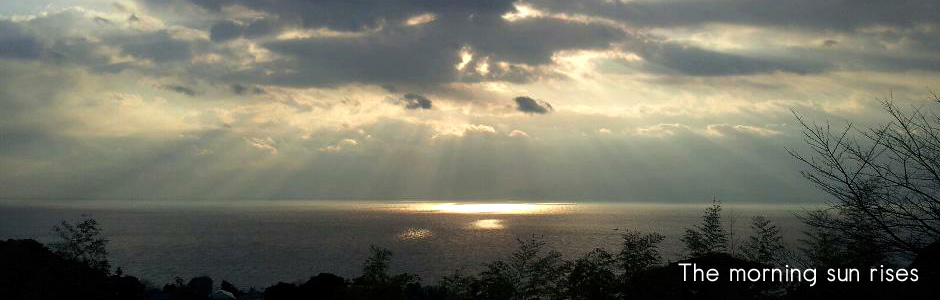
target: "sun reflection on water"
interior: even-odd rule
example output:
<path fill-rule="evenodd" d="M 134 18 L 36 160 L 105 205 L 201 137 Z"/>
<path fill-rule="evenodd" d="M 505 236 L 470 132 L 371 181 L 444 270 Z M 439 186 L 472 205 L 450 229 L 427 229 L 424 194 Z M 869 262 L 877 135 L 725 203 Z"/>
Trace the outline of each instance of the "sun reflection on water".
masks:
<path fill-rule="evenodd" d="M 408 228 L 399 234 L 399 239 L 404 240 L 419 240 L 427 238 L 432 236 L 434 234 L 430 230 L 422 228 Z"/>
<path fill-rule="evenodd" d="M 503 224 L 503 220 L 497 219 L 481 219 L 483 220 L 478 220 L 471 223 L 471 228 L 475 229 L 488 230 L 497 230 L 504 229 L 505 225 Z"/>

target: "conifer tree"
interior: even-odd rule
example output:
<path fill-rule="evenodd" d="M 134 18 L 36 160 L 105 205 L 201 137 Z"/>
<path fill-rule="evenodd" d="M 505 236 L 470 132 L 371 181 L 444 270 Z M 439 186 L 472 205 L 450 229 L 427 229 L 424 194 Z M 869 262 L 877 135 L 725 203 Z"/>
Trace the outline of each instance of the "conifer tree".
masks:
<path fill-rule="evenodd" d="M 699 257 L 709 253 L 718 252 L 726 252 L 729 239 L 722 226 L 721 217 L 721 203 L 714 197 L 712 203 L 704 212 L 702 224 L 687 229 L 682 240 L 686 247 L 686 249 L 691 257 Z"/>

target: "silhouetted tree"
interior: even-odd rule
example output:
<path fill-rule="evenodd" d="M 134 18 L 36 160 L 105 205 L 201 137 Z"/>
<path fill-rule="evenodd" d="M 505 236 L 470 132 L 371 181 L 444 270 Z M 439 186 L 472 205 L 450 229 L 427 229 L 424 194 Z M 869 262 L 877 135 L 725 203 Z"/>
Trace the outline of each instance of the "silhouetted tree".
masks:
<path fill-rule="evenodd" d="M 779 228 L 768 219 L 762 216 L 756 216 L 752 218 L 751 229 L 755 232 L 741 246 L 741 256 L 747 260 L 770 265 L 778 265 L 786 261 L 788 255 L 784 246 Z"/>
<path fill-rule="evenodd" d="M 499 260 L 488 264 L 486 270 L 480 274 L 480 299 L 510 299 L 517 300 L 554 299 L 563 294 L 563 283 L 565 275 L 570 268 L 569 264 L 562 259 L 559 252 L 551 250 L 546 251 L 544 242 L 533 238 L 529 240 L 518 240 L 519 248 L 513 252 L 508 261 Z"/>
<path fill-rule="evenodd" d="M 882 232 L 866 218 L 857 214 L 851 214 L 842 216 L 837 218 L 827 211 L 823 210 L 808 213 L 803 219 L 808 224 L 815 224 L 809 226 L 809 230 L 805 232 L 806 238 L 801 240 L 804 245 L 800 249 L 806 259 L 808 259 L 807 266 L 822 267 L 867 267 L 888 264 L 888 245 L 883 243 L 887 240 L 881 236 Z M 845 227 L 850 223 L 854 225 L 852 229 Z"/>
<path fill-rule="evenodd" d="M 239 297 L 245 295 L 245 292 L 242 291 L 237 287 L 231 283 L 225 280 L 223 280 L 220 285 L 220 290 L 226 291 L 232 293 L 234 296 Z"/>
<path fill-rule="evenodd" d="M 712 205 L 706 208 L 703 218 L 702 224 L 686 230 L 682 240 L 685 244 L 686 249 L 692 257 L 698 257 L 709 253 L 718 252 L 724 252 L 727 250 L 728 238 L 722 227 L 721 218 L 721 205 L 717 198 L 713 198 Z"/>
<path fill-rule="evenodd" d="M 212 279 L 207 276 L 201 276 L 192 278 L 186 285 L 187 290 L 192 297 L 196 299 L 207 298 L 213 291 L 214 284 Z"/>
<path fill-rule="evenodd" d="M 132 300 L 135 299 L 144 299 L 145 297 L 146 286 L 137 278 L 132 276 L 128 276 L 121 274 L 116 274 L 109 277 L 115 300 L 116 299 Z"/>
<path fill-rule="evenodd" d="M 628 279 L 634 275 L 658 265 L 661 264 L 662 257 L 659 251 L 659 245 L 666 237 L 657 233 L 648 233 L 644 234 L 639 232 L 630 230 L 623 235 L 623 247 L 617 258 L 617 262 L 623 271 L 623 278 Z"/>
<path fill-rule="evenodd" d="M 299 293 L 303 299 L 315 299 L 319 300 L 338 299 L 342 290 L 346 288 L 346 281 L 342 277 L 328 273 L 321 273 L 312 277 L 299 286 Z"/>
<path fill-rule="evenodd" d="M 559 293 L 560 283 L 568 266 L 559 252 L 552 250 L 545 250 L 545 242 L 534 238 L 527 241 L 519 240 L 519 247 L 511 256 L 509 264 L 516 290 L 516 299 L 550 299 Z"/>
<path fill-rule="evenodd" d="M 263 295 L 265 300 L 297 300 L 301 299 L 299 292 L 299 288 L 295 285 L 289 283 L 279 282 L 276 284 L 268 287 L 264 290 Z"/>
<path fill-rule="evenodd" d="M 477 288 L 479 284 L 478 279 L 472 276 L 463 274 L 461 271 L 456 271 L 449 275 L 442 276 L 436 286 L 432 286 L 432 298 L 444 300 L 468 300 L 477 299 Z"/>
<path fill-rule="evenodd" d="M 616 261 L 613 255 L 602 249 L 598 248 L 574 261 L 570 272 L 567 277 L 565 294 L 566 299 L 579 300 L 599 300 L 616 299 L 618 294 L 618 277 L 615 271 L 616 267 Z"/>
<path fill-rule="evenodd" d="M 420 289 L 419 281 L 421 279 L 416 275 L 404 273 L 392 276 L 388 274 L 389 264 L 392 254 L 388 249 L 372 246 L 370 248 L 371 255 L 366 261 L 363 266 L 363 274 L 359 277 L 354 279 L 351 288 L 351 294 L 354 299 L 385 299 L 389 300 L 402 299 L 407 299 L 406 294 L 417 293 L 416 288 Z"/>
<path fill-rule="evenodd" d="M 890 122 L 872 127 L 857 129 L 851 124 L 842 129 L 834 131 L 829 123 L 822 125 L 806 122 L 800 115 L 795 116 L 803 128 L 804 143 L 810 148 L 807 155 L 788 149 L 789 153 L 809 168 L 801 174 L 821 189 L 836 198 L 829 208 L 838 212 L 833 218 L 821 219 L 810 219 L 810 226 L 824 225 L 827 230 L 833 230 L 846 234 L 856 229 L 853 222 L 863 220 L 882 234 L 872 236 L 879 239 L 878 244 L 890 246 L 890 250 L 906 254 L 918 253 L 925 245 L 940 239 L 940 117 L 929 108 L 915 107 L 909 112 L 904 112 L 891 99 L 882 101 L 883 111 L 891 118 Z M 940 97 L 932 93 L 933 104 L 940 103 Z M 824 224 L 813 221 L 823 221 L 828 223 Z"/>
<path fill-rule="evenodd" d="M 63 221 L 52 228 L 60 240 L 49 245 L 52 250 L 59 255 L 65 258 L 82 262 L 95 269 L 100 270 L 106 273 L 110 273 L 110 263 L 108 263 L 106 245 L 108 240 L 102 237 L 101 229 L 98 226 L 97 220 L 88 217 L 78 224 L 73 224 L 67 221 Z"/>
<path fill-rule="evenodd" d="M 41 244 L 33 240 L 8 240 L 0 242 L 0 299 L 19 300 L 31 300 L 86 299 L 90 300 L 115 299 L 116 293 L 112 290 L 107 274 L 84 263 L 73 259 L 68 259 L 51 251 Z"/>
<path fill-rule="evenodd" d="M 363 273 L 358 280 L 365 282 L 382 282 L 387 281 L 389 277 L 388 272 L 389 264 L 392 254 L 390 250 L 374 246 L 370 246 L 370 251 L 371 255 L 368 257 L 363 266 Z"/>
<path fill-rule="evenodd" d="M 506 261 L 498 260 L 486 264 L 486 269 L 480 273 L 480 277 L 478 282 L 479 290 L 475 299 L 488 300 L 502 300 L 521 299 L 517 297 L 517 283 L 514 277 L 514 273 L 511 266 Z"/>

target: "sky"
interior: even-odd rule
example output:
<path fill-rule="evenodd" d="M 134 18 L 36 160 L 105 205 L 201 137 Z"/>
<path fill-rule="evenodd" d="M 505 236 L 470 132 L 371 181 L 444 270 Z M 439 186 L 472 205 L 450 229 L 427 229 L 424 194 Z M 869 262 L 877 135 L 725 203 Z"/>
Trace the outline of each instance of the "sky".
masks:
<path fill-rule="evenodd" d="M 804 149 L 794 112 L 816 122 L 874 124 L 885 121 L 878 99 L 890 97 L 907 108 L 929 105 L 929 90 L 940 88 L 940 1 L 738 0 L 588 1 L 328 0 L 77 0 L 73 1 L 3 1 L 0 5 L 0 199 L 371 199 L 660 202 L 704 203 L 714 196 L 729 202 L 778 203 L 822 202 L 829 199 L 799 175 L 802 168 L 786 151 Z"/>

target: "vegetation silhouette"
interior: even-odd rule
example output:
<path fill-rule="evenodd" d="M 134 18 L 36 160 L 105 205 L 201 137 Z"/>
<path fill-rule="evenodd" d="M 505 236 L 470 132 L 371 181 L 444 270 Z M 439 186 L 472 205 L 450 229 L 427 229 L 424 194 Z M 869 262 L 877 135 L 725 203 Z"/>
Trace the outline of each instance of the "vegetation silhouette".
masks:
<path fill-rule="evenodd" d="M 105 246 L 109 240 L 102 237 L 97 221 L 92 218 L 87 218 L 75 225 L 67 221 L 63 221 L 52 228 L 61 241 L 51 243 L 49 246 L 55 253 L 67 259 L 75 260 L 82 262 L 95 269 L 102 271 L 106 273 L 110 272 L 110 264 L 107 259 L 107 251 Z"/>
<path fill-rule="evenodd" d="M 829 122 L 822 124 L 807 121 L 796 113 L 796 117 L 803 128 L 804 143 L 809 147 L 808 154 L 788 149 L 791 155 L 806 166 L 803 176 L 836 199 L 826 209 L 809 215 L 803 220 L 812 227 L 823 229 L 818 233 L 828 238 L 849 240 L 871 249 L 857 249 L 860 262 L 879 263 L 887 257 L 878 257 L 877 252 L 894 253 L 912 257 L 940 239 L 940 117 L 929 107 L 913 107 L 910 112 L 900 108 L 890 97 L 881 101 L 884 112 L 891 121 L 879 125 L 861 128 L 848 124 L 840 129 L 834 129 Z M 931 92 L 932 105 L 940 104 L 940 96 Z"/>
<path fill-rule="evenodd" d="M 712 225 L 721 223 L 721 203 L 715 199 L 705 210 L 702 224 L 691 228 L 686 232 L 700 232 L 696 239 L 683 238 L 689 258 L 673 263 L 664 263 L 658 246 L 666 238 L 658 233 L 623 232 L 622 250 L 613 253 L 597 248 L 573 260 L 565 260 L 559 252 L 552 250 L 539 237 L 518 241 L 518 248 L 506 258 L 487 263 L 477 275 L 458 271 L 439 279 L 436 284 L 424 284 L 418 276 L 406 273 L 392 274 L 388 268 L 393 252 L 373 245 L 359 277 L 348 279 L 329 273 L 321 273 L 303 282 L 280 282 L 261 290 L 251 289 L 244 291 L 226 281 L 217 286 L 211 277 L 199 276 L 186 281 L 180 278 L 159 288 L 149 287 L 135 277 L 124 275 L 119 267 L 113 274 L 101 265 L 108 265 L 106 257 L 96 255 L 94 260 L 60 250 L 54 251 L 33 240 L 0 240 L 0 294 L 6 299 L 161 299 L 184 300 L 223 299 L 265 299 L 269 300 L 312 299 L 464 300 L 469 299 L 497 300 L 572 299 L 609 300 L 618 299 L 829 299 L 836 296 L 854 296 L 860 299 L 933 299 L 939 282 L 940 248 L 937 243 L 921 251 L 911 266 L 923 269 L 921 280 L 915 283 L 881 283 L 877 282 L 829 283 L 818 281 L 818 286 L 809 286 L 807 282 L 732 282 L 723 279 L 715 282 L 684 281 L 679 263 L 694 263 L 700 267 L 723 270 L 779 267 L 783 263 L 796 263 L 781 241 L 779 229 L 768 219 L 757 215 L 752 220 L 753 235 L 740 247 L 739 257 L 727 253 L 728 247 L 713 246 L 729 241 Z M 803 249 L 803 262 L 848 266 L 840 257 L 855 248 L 822 234 L 809 234 Z M 96 221 L 88 219 L 81 222 L 85 228 L 80 238 L 64 234 L 61 241 L 54 243 L 56 249 L 81 249 L 91 241 L 105 241 L 91 244 L 104 246 L 107 240 L 102 238 Z M 702 252 L 702 245 L 712 245 L 712 251 Z"/>

